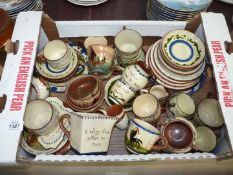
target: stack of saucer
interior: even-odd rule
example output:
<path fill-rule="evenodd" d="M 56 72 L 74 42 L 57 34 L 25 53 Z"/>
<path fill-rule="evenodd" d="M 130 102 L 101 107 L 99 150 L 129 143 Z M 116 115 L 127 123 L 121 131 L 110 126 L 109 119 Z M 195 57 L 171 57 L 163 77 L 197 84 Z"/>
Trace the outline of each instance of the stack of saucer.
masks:
<path fill-rule="evenodd" d="M 202 42 L 197 36 L 192 33 L 185 30 L 175 30 L 166 34 L 162 39 L 158 41 L 150 47 L 146 55 L 146 64 L 150 66 L 152 70 L 154 77 L 156 77 L 156 82 L 170 89 L 179 90 L 183 90 L 191 88 L 195 85 L 200 81 L 200 77 L 205 69 L 205 62 L 204 58 L 205 54 L 205 48 Z"/>
<path fill-rule="evenodd" d="M 43 4 L 41 0 L 5 0 L 4 2 L 0 1 L 0 8 L 1 8 L 7 11 L 7 12 L 11 18 L 16 18 L 18 14 L 19 13 L 25 11 L 41 11 L 43 8 Z"/>
<path fill-rule="evenodd" d="M 173 20 L 184 21 L 189 20 L 194 16 L 200 13 L 201 12 L 206 11 L 209 5 L 211 4 L 212 0 L 199 0 L 195 1 L 183 0 L 148 0 L 146 11 L 147 18 L 150 20 L 158 20 L 169 21 Z"/>
<path fill-rule="evenodd" d="M 104 100 L 104 88 L 102 82 L 97 77 L 90 75 L 83 75 L 72 79 L 67 86 L 66 90 L 65 91 L 65 99 L 67 103 L 68 106 L 75 111 L 88 112 L 92 112 L 94 111 L 101 106 Z"/>
<path fill-rule="evenodd" d="M 103 3 L 107 1 L 108 0 L 66 0 L 69 1 L 71 3 L 78 5 L 85 6 L 89 6 L 98 5 Z"/>

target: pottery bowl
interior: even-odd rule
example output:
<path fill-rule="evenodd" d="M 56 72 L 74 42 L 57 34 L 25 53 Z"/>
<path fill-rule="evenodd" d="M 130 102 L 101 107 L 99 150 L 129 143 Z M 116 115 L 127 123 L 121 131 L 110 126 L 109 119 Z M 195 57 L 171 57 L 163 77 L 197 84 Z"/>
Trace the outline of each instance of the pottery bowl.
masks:
<path fill-rule="evenodd" d="M 94 76 L 86 75 L 82 75 L 84 76 L 79 76 L 75 78 L 68 84 L 66 89 L 68 98 L 76 105 L 79 106 L 83 106 L 83 107 L 92 105 L 96 99 L 100 96 L 100 92 L 98 80 Z"/>
<path fill-rule="evenodd" d="M 168 151 L 178 153 L 182 153 L 190 151 L 193 147 L 193 145 L 196 139 L 196 131 L 192 123 L 187 120 L 183 118 L 177 117 L 177 118 L 167 122 L 166 124 L 165 122 L 161 128 L 161 135 L 165 137 L 167 139 L 168 145 Z"/>
<path fill-rule="evenodd" d="M 204 152 L 209 152 L 213 150 L 216 146 L 216 143 L 217 141 L 215 133 L 209 128 L 205 126 L 201 126 L 196 128 L 197 135 L 196 144 L 195 142 L 196 149 L 201 151 Z"/>

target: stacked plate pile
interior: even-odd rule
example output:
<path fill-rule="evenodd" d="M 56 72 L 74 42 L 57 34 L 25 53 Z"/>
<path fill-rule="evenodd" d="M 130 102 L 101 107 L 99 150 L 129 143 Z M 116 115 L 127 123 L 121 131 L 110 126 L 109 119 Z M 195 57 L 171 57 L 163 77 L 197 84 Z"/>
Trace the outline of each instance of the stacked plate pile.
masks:
<path fill-rule="evenodd" d="M 157 83 L 158 83 L 170 89 L 179 90 L 185 90 L 190 88 L 196 85 L 200 81 L 200 77 L 205 69 L 205 62 L 204 58 L 205 54 L 205 48 L 202 42 L 197 36 L 192 33 L 185 30 L 175 30 L 166 34 L 162 39 L 158 41 L 150 47 L 147 53 L 146 58 L 146 64 L 150 66 L 152 70 L 153 74 L 156 79 Z"/>
<path fill-rule="evenodd" d="M 78 5 L 85 6 L 89 6 L 98 5 L 103 3 L 107 1 L 108 0 L 66 0 L 69 1 L 71 3 Z"/>
<path fill-rule="evenodd" d="M 43 8 L 43 4 L 41 0 L 2 0 L 4 1 L 0 1 L 0 8 L 5 9 L 3 10 L 7 11 L 11 18 L 16 18 L 18 14 L 19 13 L 25 11 L 41 11 Z"/>
<path fill-rule="evenodd" d="M 169 21 L 173 20 L 184 21 L 189 20 L 194 16 L 199 13 L 207 10 L 208 6 L 211 4 L 212 0 L 163 0 L 148 0 L 146 11 L 147 18 L 150 20 L 162 20 Z"/>

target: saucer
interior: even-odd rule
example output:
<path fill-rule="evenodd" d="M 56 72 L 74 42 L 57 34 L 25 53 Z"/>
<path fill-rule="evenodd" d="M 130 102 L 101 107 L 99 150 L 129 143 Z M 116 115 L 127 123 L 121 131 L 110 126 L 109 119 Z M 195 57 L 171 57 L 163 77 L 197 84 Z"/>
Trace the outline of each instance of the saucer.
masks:
<path fill-rule="evenodd" d="M 68 50 L 71 58 L 70 59 L 70 64 L 64 68 L 59 70 L 52 67 L 47 63 L 42 63 L 36 62 L 36 68 L 40 75 L 46 79 L 48 79 L 50 81 L 56 80 L 63 79 L 67 77 L 73 73 L 76 69 L 78 65 L 78 57 L 76 51 L 72 47 L 68 46 L 69 49 Z M 42 52 L 39 53 L 39 54 L 40 55 Z"/>
<path fill-rule="evenodd" d="M 77 52 L 79 60 L 78 66 L 76 70 L 76 74 L 73 76 L 83 75 L 87 75 L 88 73 L 88 69 L 86 65 L 87 57 L 87 55 L 85 51 L 83 51 L 83 48 L 76 46 L 72 46 L 72 48 L 74 48 Z M 70 80 L 62 82 L 48 82 L 50 86 L 50 92 L 62 93 L 65 92 L 65 89 L 68 84 Z"/>
<path fill-rule="evenodd" d="M 197 78 L 201 75 L 205 68 L 205 64 L 202 64 L 202 67 L 198 71 L 193 74 L 189 74 L 183 75 L 178 74 L 171 71 L 161 64 L 160 59 L 158 59 L 157 50 L 159 48 L 158 45 L 160 41 L 157 41 L 153 46 L 151 50 L 151 59 L 153 67 L 154 68 L 158 67 L 158 72 L 160 72 L 164 74 L 165 76 L 170 78 L 174 80 L 181 81 L 189 81 L 193 80 Z M 152 59 L 153 58 L 155 59 Z"/>
<path fill-rule="evenodd" d="M 102 104 L 104 101 L 104 88 L 102 83 L 99 79 L 98 82 L 98 83 L 100 91 L 100 95 L 98 99 L 90 106 L 84 107 L 78 106 L 73 104 L 73 102 L 68 98 L 67 91 L 65 91 L 65 102 L 66 100 L 67 106 L 68 106 L 73 110 L 77 112 L 77 111 L 82 112 L 92 112 L 99 108 Z"/>
<path fill-rule="evenodd" d="M 21 145 L 24 150 L 29 153 L 33 155 L 49 154 L 53 154 L 57 152 L 61 151 L 70 147 L 70 144 L 66 144 L 70 141 L 69 140 L 65 135 L 62 140 L 58 145 L 56 148 L 52 148 L 48 149 L 44 148 L 38 141 L 38 136 L 33 143 L 29 145 L 27 140 L 29 135 L 30 134 L 26 131 L 23 131 L 23 137 L 22 135 Z"/>
<path fill-rule="evenodd" d="M 164 56 L 166 62 L 179 69 L 182 69 L 193 68 L 200 64 L 203 60 L 205 55 L 205 48 L 203 42 L 194 34 L 188 31 L 184 30 L 173 30 L 175 31 L 168 32 L 163 38 L 161 42 L 162 53 Z"/>
<path fill-rule="evenodd" d="M 115 104 L 116 103 L 110 102 L 112 101 L 108 98 L 109 94 L 109 91 L 114 84 L 117 80 L 121 79 L 121 75 L 117 75 L 117 76 L 112 77 L 114 78 L 109 79 L 105 86 L 104 90 L 105 94 L 104 97 L 105 101 L 109 107 L 110 106 L 111 106 Z M 135 98 L 131 99 L 126 105 L 123 105 L 124 110 L 125 112 L 132 111 L 132 100 Z"/>

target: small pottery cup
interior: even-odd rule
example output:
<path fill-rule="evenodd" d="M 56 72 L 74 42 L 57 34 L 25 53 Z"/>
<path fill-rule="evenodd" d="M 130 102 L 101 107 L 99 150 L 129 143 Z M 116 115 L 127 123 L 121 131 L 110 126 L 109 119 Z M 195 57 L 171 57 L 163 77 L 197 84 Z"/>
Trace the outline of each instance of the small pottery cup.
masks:
<path fill-rule="evenodd" d="M 118 55 L 121 58 L 128 59 L 132 60 L 130 59 L 137 57 L 139 54 L 140 50 L 142 46 L 143 41 L 141 36 L 137 31 L 129 29 L 125 29 L 118 33 L 115 38 L 114 41 Z"/>
<path fill-rule="evenodd" d="M 182 117 L 177 117 L 177 118 L 163 122 L 164 121 L 159 121 L 159 124 L 161 124 L 161 130 L 160 128 L 161 134 L 161 136 L 165 137 L 167 141 L 167 146 L 165 151 L 176 153 L 184 153 L 189 151 L 193 149 L 194 148 L 194 144 L 196 140 L 196 132 L 195 128 L 191 122 L 190 122 L 186 119 Z"/>
<path fill-rule="evenodd" d="M 119 80 L 117 80 L 113 85 L 109 91 L 109 97 L 108 97 L 113 103 L 118 104 L 124 105 L 131 99 L 135 96 L 136 92 L 136 90 L 135 90 L 125 82 L 121 79 Z"/>
<path fill-rule="evenodd" d="M 76 105 L 81 107 L 85 107 L 90 106 L 99 98 L 100 94 L 100 90 L 97 78 L 93 76 L 89 75 L 81 75 L 83 76 L 79 76 L 71 80 L 67 86 L 66 91 L 66 93 L 71 101 Z"/>
<path fill-rule="evenodd" d="M 142 94 L 135 98 L 135 99 L 132 106 L 133 110 L 133 112 L 137 118 L 138 118 L 149 123 L 154 124 L 157 122 L 160 117 L 161 110 L 160 105 L 156 97 L 151 94 Z"/>
<path fill-rule="evenodd" d="M 37 61 L 42 62 L 46 62 L 51 66 L 56 69 L 62 69 L 69 65 L 70 61 L 70 50 L 64 42 L 60 40 L 53 40 L 46 44 L 46 45 L 43 50 L 43 55 L 37 57 Z"/>
<path fill-rule="evenodd" d="M 88 61 L 87 63 L 89 70 L 90 73 L 99 77 L 99 78 L 103 77 L 106 78 L 110 77 L 113 70 L 112 68 L 114 59 L 115 57 L 115 51 L 112 47 L 103 45 L 98 45 L 92 45 L 88 47 Z"/>
<path fill-rule="evenodd" d="M 188 95 L 184 93 L 179 93 L 177 94 L 172 94 L 168 101 L 167 106 L 167 116 L 170 117 L 188 117 L 192 115 L 195 111 L 195 104 L 193 99 Z"/>
<path fill-rule="evenodd" d="M 157 84 L 159 85 L 155 85 L 150 88 L 150 90 L 145 89 L 141 89 L 140 91 L 141 95 L 143 93 L 149 93 L 155 96 L 158 100 L 161 105 L 163 105 L 166 101 L 166 100 L 169 95 L 168 91 L 166 90 L 164 86 Z"/>
<path fill-rule="evenodd" d="M 48 82 L 42 78 L 41 77 L 37 78 L 33 77 L 32 79 L 31 88 L 31 94 L 36 94 L 36 96 L 34 100 L 37 99 L 44 99 L 48 97 L 49 95 L 49 91 L 50 87 Z"/>
<path fill-rule="evenodd" d="M 130 86 L 137 91 L 141 90 L 142 89 L 147 85 L 149 76 L 150 74 L 150 68 L 146 66 L 144 62 L 142 61 L 138 61 L 136 64 L 130 65 L 126 67 L 122 74 L 122 79 Z"/>
<path fill-rule="evenodd" d="M 57 127 L 59 120 L 59 113 L 57 109 L 55 107 L 45 100 L 35 100 L 30 102 L 26 105 L 26 107 L 24 117 L 24 125 L 25 127 L 28 131 L 37 135 L 47 135 Z"/>
<path fill-rule="evenodd" d="M 220 128 L 224 123 L 223 114 L 222 116 L 221 108 L 219 102 L 215 99 L 204 99 L 204 100 L 200 102 L 194 116 L 194 122 L 197 126 L 201 126 L 205 125 L 212 129 L 216 130 Z"/>
<path fill-rule="evenodd" d="M 195 145 L 195 149 L 203 152 L 210 152 L 216 147 L 216 143 L 217 141 L 215 133 L 209 128 L 205 126 L 201 126 L 196 128 L 197 135 Z"/>
<path fill-rule="evenodd" d="M 167 142 L 165 138 L 160 136 L 160 131 L 156 128 L 150 124 L 146 122 L 139 119 L 132 119 L 129 126 L 125 136 L 125 143 L 127 150 L 128 150 L 132 153 L 137 154 L 147 154 L 153 150 L 160 150 L 166 148 L 166 141 Z M 162 146 L 154 146 L 155 143 L 159 141 L 159 140 L 163 140 L 163 141 L 165 144 Z"/>
<path fill-rule="evenodd" d="M 123 105 L 112 105 L 111 107 L 106 110 L 108 111 L 106 111 L 108 116 L 119 118 L 119 119 L 116 124 L 115 126 L 119 129 L 125 129 L 127 128 L 129 123 L 129 119 L 126 112 L 124 110 L 122 106 Z"/>

